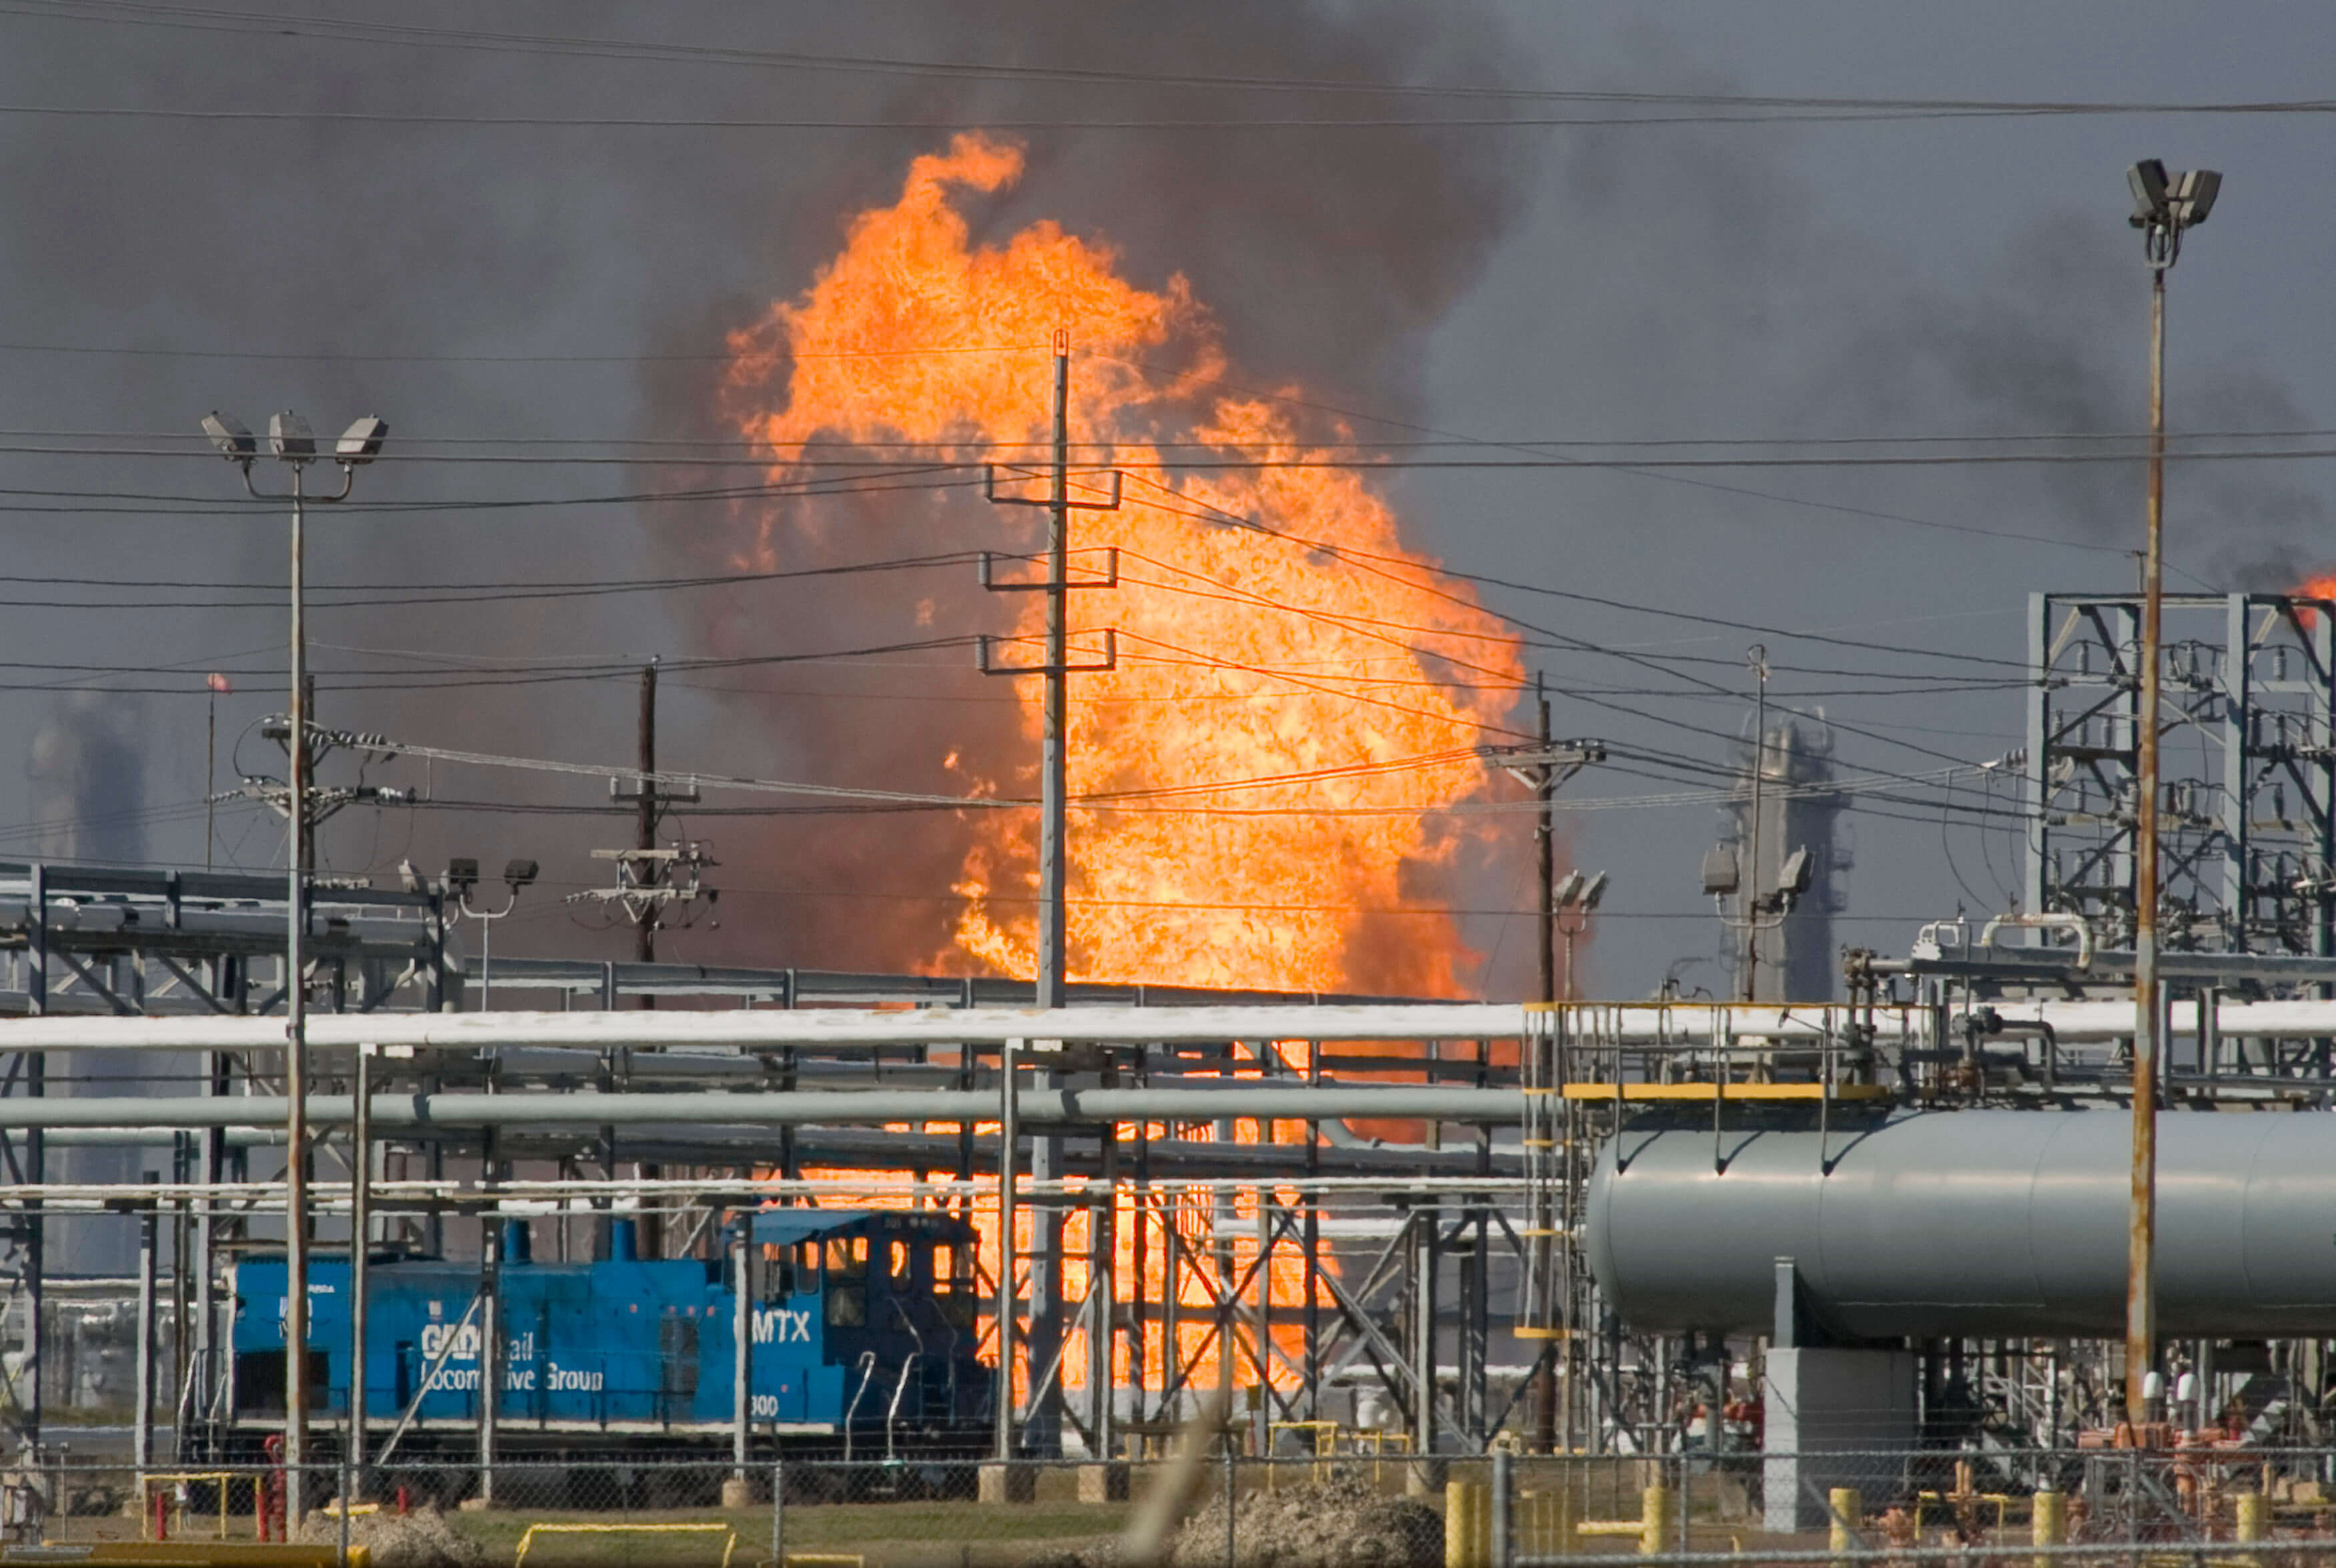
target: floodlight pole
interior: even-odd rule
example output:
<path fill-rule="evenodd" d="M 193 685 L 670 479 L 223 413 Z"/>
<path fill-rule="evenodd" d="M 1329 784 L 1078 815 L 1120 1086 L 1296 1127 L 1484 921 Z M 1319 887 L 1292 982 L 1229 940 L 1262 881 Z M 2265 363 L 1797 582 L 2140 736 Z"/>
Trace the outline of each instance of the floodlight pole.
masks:
<path fill-rule="evenodd" d="M 290 688 L 288 747 L 287 824 L 290 835 L 287 883 L 287 941 L 285 982 L 287 1014 L 287 1171 L 286 1423 L 285 1446 L 287 1530 L 305 1517 L 302 1495 L 309 1408 L 307 1369 L 309 1214 L 307 1178 L 307 1133 L 306 1109 L 307 1070 L 305 970 L 307 757 L 307 657 L 305 626 L 305 463 L 292 463 L 290 565 Z"/>
<path fill-rule="evenodd" d="M 270 431 L 274 455 L 293 470 L 289 494 L 264 492 L 254 483 L 251 468 L 258 450 L 249 432 L 215 413 L 205 421 L 206 431 L 223 456 L 237 464 L 248 494 L 261 499 L 291 502 L 287 818 L 287 941 L 284 990 L 286 1007 L 286 1293 L 283 1325 L 286 1357 L 286 1398 L 282 1457 L 286 1475 L 286 1516 L 294 1527 L 303 1515 L 309 1403 L 307 1381 L 309 1214 L 307 1189 L 307 1051 L 305 985 L 307 864 L 312 847 L 308 821 L 307 684 L 305 596 L 305 469 L 319 455 L 303 423 L 288 413 Z M 385 424 L 371 417 L 350 428 L 333 454 L 344 472 L 339 492 L 312 498 L 331 502 L 346 499 L 353 489 L 356 465 L 372 460 L 387 431 Z"/>
<path fill-rule="evenodd" d="M 2151 280 L 2149 399 L 2150 438 L 2146 516 L 2146 537 L 2136 738 L 2136 787 L 2135 844 L 2135 1037 L 2132 1083 L 2132 1146 L 2126 1344 L 2126 1403 L 2128 1421 L 2137 1428 L 2147 1418 L 2146 1381 L 2155 1366 L 2156 1350 L 2156 1196 L 2157 1097 L 2164 1017 L 2158 976 L 2157 912 L 2160 892 L 2158 828 L 2160 663 L 2163 588 L 2162 547 L 2165 441 L 2164 386 L 2166 275 L 2177 253 L 2176 228 L 2147 230 Z"/>

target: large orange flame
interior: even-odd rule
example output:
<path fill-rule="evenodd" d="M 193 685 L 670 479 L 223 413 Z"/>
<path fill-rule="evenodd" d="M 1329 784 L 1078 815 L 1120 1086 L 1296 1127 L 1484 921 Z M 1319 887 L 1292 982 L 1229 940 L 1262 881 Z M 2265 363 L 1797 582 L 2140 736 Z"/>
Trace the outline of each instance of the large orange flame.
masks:
<path fill-rule="evenodd" d="M 1107 546 L 1119 549 L 1119 586 L 1074 595 L 1075 659 L 1095 655 L 1101 626 L 1117 629 L 1118 667 L 1072 678 L 1068 727 L 1071 824 L 1070 960 L 1074 977 L 1222 986 L 1455 993 L 1477 987 L 1472 957 L 1447 915 L 1368 914 L 1422 902 L 1459 851 L 1460 836 L 1423 809 L 1471 795 L 1486 778 L 1476 749 L 1521 687 L 1518 645 L 1469 595 L 1403 544 L 1390 507 L 1348 462 L 1352 432 L 1309 411 L 1297 391 L 1240 392 L 1210 317 L 1180 276 L 1150 292 L 1122 278 L 1114 251 L 1042 221 L 996 245 L 974 245 L 959 198 L 1007 189 L 1022 173 L 1021 151 L 988 137 L 959 136 L 946 153 L 915 159 L 897 203 L 861 213 L 813 287 L 733 337 L 728 390 L 741 427 L 769 450 L 774 481 L 800 478 L 803 448 L 931 442 L 953 460 L 1008 464 L 1017 494 L 1037 498 L 1051 416 L 1052 342 L 1059 330 L 1071 343 L 1069 436 L 1079 450 L 1078 499 L 1101 499 L 1112 468 L 1125 477 L 1120 508 L 1074 514 L 1075 576 L 1095 576 Z M 967 900 L 949 958 L 1027 975 L 1035 962 L 1036 814 L 990 811 L 976 818 L 955 890 Z M 1170 1273 L 1187 1319 L 1175 1349 L 1202 1387 L 1217 1379 L 1209 1290 L 1190 1267 Z M 795 548 L 830 546 L 809 516 L 774 509 L 757 518 L 742 565 L 773 570 Z M 1035 795 L 1039 682 L 1016 681 L 1030 767 L 998 778 L 959 768 L 968 794 Z M 1121 1295 L 1141 1276 L 1153 1303 L 1165 1289 L 1156 1241 L 1137 1258 L 1131 1195 L 1118 1195 Z M 1256 1258 L 1259 1194 L 1233 1205 L 1246 1234 L 1216 1238 L 1239 1274 Z M 1275 1303 L 1303 1302 L 1304 1263 L 1285 1244 L 1266 1272 Z M 1074 1210 L 1066 1226 L 1066 1295 L 1085 1291 L 1088 1215 Z M 1024 637 L 1042 629 L 1039 595 L 993 601 Z M 974 1207 L 993 1278 L 998 1263 L 995 1194 Z M 1177 1223 L 1197 1252 L 1212 1247 L 1207 1210 L 1183 1207 Z M 1145 1381 L 1162 1387 L 1165 1347 L 1147 1335 Z M 1240 466 L 1178 469 L 1169 459 L 1194 451 Z M 1076 1337 L 1062 1365 L 1066 1386 L 1085 1380 Z M 998 519 L 1027 536 L 1037 513 L 1014 508 Z M 1277 1322 L 1273 1337 L 1294 1358 L 1302 1329 Z M 931 747 L 957 766 L 951 736 L 936 732 Z M 1246 1350 L 1233 1380 L 1257 1380 Z M 1302 1137 L 1299 1123 L 1264 1132 Z"/>
<path fill-rule="evenodd" d="M 1120 549 L 1119 587 L 1073 595 L 1075 660 L 1096 655 L 1104 625 L 1118 631 L 1119 667 L 1071 680 L 1067 762 L 1073 799 L 1429 760 L 1418 765 L 1073 811 L 1069 960 L 1074 977 L 1225 986 L 1458 992 L 1477 982 L 1454 923 L 1442 916 L 1374 923 L 1359 913 L 1419 902 L 1420 874 L 1450 866 L 1459 836 L 1411 808 L 1454 800 L 1481 785 L 1484 765 L 1472 751 L 1518 688 L 1517 643 L 1403 544 L 1391 508 L 1353 469 L 1288 466 L 1334 455 L 1301 436 L 1297 396 L 1233 392 L 1212 322 L 1180 276 L 1153 293 L 1122 279 L 1114 251 L 1042 221 L 994 246 L 974 246 L 956 198 L 1009 187 L 1023 169 L 1017 148 L 970 134 L 912 163 L 899 202 L 859 215 L 842 249 L 807 292 L 735 336 L 730 387 L 744 429 L 771 450 L 776 479 L 790 479 L 803 443 L 936 442 L 961 460 L 1003 459 L 1036 474 L 1050 431 L 1051 342 L 1059 329 L 1073 345 L 1069 427 L 1082 460 L 1076 496 L 1100 499 L 1108 466 L 1126 476 L 1121 508 L 1074 514 L 1075 576 L 1096 576 L 1105 546 Z M 1035 947 L 1036 814 L 988 812 L 977 825 L 956 890 L 968 901 L 954 932 L 961 951 L 998 972 L 1029 973 Z M 748 560 L 774 566 L 803 522 L 775 511 L 760 519 Z M 1167 445 L 1257 465 L 1177 477 Z M 969 792 L 1035 795 L 1035 764 L 1017 777 L 967 779 Z M 1042 627 L 1041 595 L 996 601 L 1027 637 Z M 1035 760 L 1040 682 L 1015 681 Z M 1243 522 L 1360 555 L 1344 560 Z M 755 404 L 784 367 L 784 403 Z M 1001 521 L 1027 528 L 1038 514 L 1015 508 Z"/>

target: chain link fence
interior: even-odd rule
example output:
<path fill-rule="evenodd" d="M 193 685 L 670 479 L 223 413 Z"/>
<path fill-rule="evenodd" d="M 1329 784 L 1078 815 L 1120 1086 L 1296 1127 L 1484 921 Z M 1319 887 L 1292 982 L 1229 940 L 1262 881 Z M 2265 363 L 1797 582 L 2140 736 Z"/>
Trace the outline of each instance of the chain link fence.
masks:
<path fill-rule="evenodd" d="M 1 1564 L 38 1545 L 41 1558 L 110 1568 L 131 1543 L 178 1542 L 224 1565 L 255 1544 L 307 1543 L 333 1563 L 343 1547 L 363 1548 L 367 1568 L 1132 1568 L 1144 1561 L 1167 1568 L 1528 1568 L 1616 1557 L 1679 1565 L 1916 1561 L 2025 1568 L 2110 1557 L 2136 1568 L 2289 1568 L 2336 1560 L 2336 1450 L 2009 1449 L 1700 1453 L 1657 1457 L 1495 1455 L 1464 1457 L 1345 1452 L 1263 1459 L 1220 1452 L 1182 1467 L 1168 1460 L 988 1463 L 962 1459 L 710 1461 L 596 1454 L 559 1462 L 404 1462 L 352 1476 L 336 1466 L 188 1465 L 145 1469 L 73 1458 L 0 1470 Z"/>

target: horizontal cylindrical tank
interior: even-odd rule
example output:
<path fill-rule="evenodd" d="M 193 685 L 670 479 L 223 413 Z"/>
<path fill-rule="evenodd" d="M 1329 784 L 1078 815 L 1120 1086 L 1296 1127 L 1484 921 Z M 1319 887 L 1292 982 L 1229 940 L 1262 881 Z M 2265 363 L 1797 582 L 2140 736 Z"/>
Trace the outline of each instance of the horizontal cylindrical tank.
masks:
<path fill-rule="evenodd" d="M 1805 1309 L 1825 1331 L 1849 1337 L 2117 1337 L 2124 1332 L 2132 1126 L 2121 1112 L 1969 1111 L 1906 1114 L 1832 1127 L 1824 1142 L 1813 1125 L 1714 1127 L 1679 1120 L 1633 1123 L 1610 1142 L 1591 1174 L 1586 1216 L 1586 1257 L 1607 1301 L 1634 1330 L 1767 1331 L 1776 1317 L 1777 1259 L 1794 1260 Z M 2324 1113 L 2169 1113 L 2158 1120 L 2157 1296 L 2164 1334 L 2280 1337 L 2336 1334 L 2336 1116 Z"/>

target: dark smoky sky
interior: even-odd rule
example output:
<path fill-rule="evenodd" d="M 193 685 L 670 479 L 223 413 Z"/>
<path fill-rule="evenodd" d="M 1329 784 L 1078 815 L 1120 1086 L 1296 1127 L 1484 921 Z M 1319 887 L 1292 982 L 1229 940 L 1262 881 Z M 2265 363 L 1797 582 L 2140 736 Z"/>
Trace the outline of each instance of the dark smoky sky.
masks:
<path fill-rule="evenodd" d="M 2042 434 L 2130 431 L 2141 422 L 2146 276 L 2124 218 L 2123 165 L 2148 153 L 2228 171 L 2224 204 L 2177 268 L 2170 364 L 2177 429 L 2312 430 L 2336 397 L 2321 338 L 2330 207 L 2317 119 L 2134 116 L 1494 131 L 1028 131 L 1025 180 L 969 209 L 981 239 L 1046 217 L 1120 245 L 1139 284 L 1188 276 L 1242 374 L 1387 419 L 1492 441 Z M 805 286 L 855 209 L 884 202 L 939 131 L 501 127 L 40 116 L 0 113 L 0 417 L 17 447 L 71 445 L 34 432 L 98 432 L 167 448 L 207 409 L 387 416 L 402 439 L 611 440 L 718 434 L 722 335 Z M 1969 7 L 1932 17 L 1838 5 L 1621 6 L 729 5 L 608 5 L 401 7 L 407 24 L 878 57 L 1319 80 L 2150 102 L 2308 96 L 2332 24 L 2301 11 L 2207 22 L 2175 6 Z M 2029 591 L 2124 586 L 2139 514 L 2137 473 L 2078 468 L 1472 471 L 1393 480 L 1417 542 L 1466 570 L 1641 605 L 1966 654 L 2018 658 Z M 1354 112 L 1348 96 L 1069 84 L 434 47 L 66 3 L 0 17 L 0 104 L 426 114 L 970 121 Z M 706 653 L 803 653 L 891 640 L 928 596 L 953 617 L 982 611 L 966 583 L 875 576 L 718 597 L 696 591 L 478 605 L 317 608 L 326 718 L 454 747 L 603 761 L 630 754 L 630 682 L 558 679 L 561 667 Z M 182 674 L 105 674 L 66 665 L 239 671 L 219 707 L 219 776 L 274 760 L 246 728 L 275 705 L 283 619 L 270 595 L 219 590 L 248 607 L 145 608 L 177 593 L 20 583 L 7 595 L 5 713 L 28 764 L 0 775 L 17 849 L 63 852 L 31 758 L 43 728 L 98 722 L 58 686 L 108 688 L 106 731 L 145 739 L 82 809 L 126 820 L 74 846 L 200 862 L 206 703 Z M 316 517 L 313 573 L 338 586 L 670 576 L 722 557 L 737 523 L 726 503 L 624 500 L 703 474 L 668 465 L 406 461 L 366 471 L 357 498 L 394 508 Z M 949 660 L 885 673 L 818 663 L 668 678 L 662 750 L 674 765 L 926 789 L 944 743 L 1000 756 L 1015 742 L 1007 706 Z M 958 831 L 948 820 L 698 818 L 724 864 L 725 927 L 671 938 L 674 955 L 858 967 L 904 962 L 936 944 Z M 193 516 L 167 498 L 230 496 L 235 476 L 214 460 L 6 454 L 15 576 L 185 583 L 280 581 L 281 516 Z M 1743 721 L 1743 633 L 1503 589 L 1498 605 L 1566 637 L 1668 657 L 1724 692 L 1639 696 L 1679 682 L 1607 653 L 1545 653 L 1561 729 L 1711 760 Z M 1584 810 L 1571 820 L 1571 854 L 1615 876 L 1587 982 L 1629 994 L 1717 945 L 1693 887 L 1709 808 Z M 2274 585 L 2336 556 L 2315 463 L 2178 467 L 2170 493 L 2176 586 Z M 548 885 L 505 936 L 532 951 L 614 952 L 550 900 L 597 876 L 584 851 L 625 835 L 618 819 L 443 810 L 344 816 L 326 837 L 338 868 L 533 855 Z M 1853 653 L 1769 636 L 1778 700 L 1834 716 L 1844 768 L 1916 770 L 1999 756 L 2020 740 L 2020 692 L 1827 697 Z M 1915 919 L 1997 902 L 2017 879 L 2014 839 L 1920 813 L 1856 817 L 1847 939 L 1902 948 Z M 844 554 L 1011 540 L 979 508 L 861 505 Z M 453 799 L 592 803 L 589 787 L 401 762 L 375 775 Z M 1522 921 L 1471 918 L 1487 990 L 1513 993 L 1531 973 Z M 1491 857 L 1433 892 L 1483 910 L 1522 903 L 1518 865 Z M 267 865 L 281 836 L 241 810 L 221 818 L 220 857 Z M 1582 801 L 1665 786 L 1613 772 L 1571 787 Z M 1905 671 L 2005 672 L 1912 656 Z M 374 17 L 279 0 L 286 15 Z"/>

